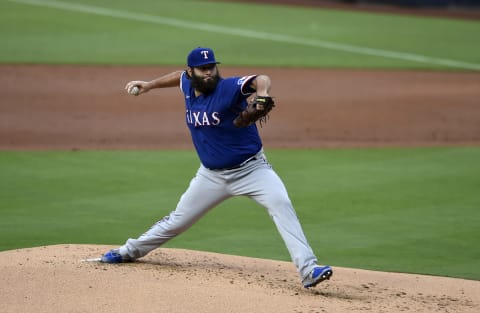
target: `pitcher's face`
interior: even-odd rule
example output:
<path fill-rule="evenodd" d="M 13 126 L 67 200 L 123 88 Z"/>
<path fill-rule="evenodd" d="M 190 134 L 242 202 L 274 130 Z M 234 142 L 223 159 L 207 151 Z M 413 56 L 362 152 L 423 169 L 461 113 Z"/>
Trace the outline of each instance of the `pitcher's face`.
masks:
<path fill-rule="evenodd" d="M 189 68 L 189 73 L 191 77 L 192 87 L 201 93 L 207 95 L 214 91 L 217 85 L 220 78 L 220 75 L 216 64 L 208 64 L 203 66 L 193 68 Z"/>

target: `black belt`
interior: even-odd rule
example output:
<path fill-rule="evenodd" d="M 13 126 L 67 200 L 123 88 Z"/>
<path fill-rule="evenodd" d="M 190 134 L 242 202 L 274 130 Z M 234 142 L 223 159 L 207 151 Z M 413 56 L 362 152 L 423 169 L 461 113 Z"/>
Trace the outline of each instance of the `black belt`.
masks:
<path fill-rule="evenodd" d="M 257 160 L 257 156 L 255 155 L 247 159 L 243 162 L 239 164 L 232 167 L 226 168 L 214 168 L 216 169 L 209 168 L 209 170 L 217 171 L 232 170 L 240 168 L 250 162 L 254 160 Z"/>

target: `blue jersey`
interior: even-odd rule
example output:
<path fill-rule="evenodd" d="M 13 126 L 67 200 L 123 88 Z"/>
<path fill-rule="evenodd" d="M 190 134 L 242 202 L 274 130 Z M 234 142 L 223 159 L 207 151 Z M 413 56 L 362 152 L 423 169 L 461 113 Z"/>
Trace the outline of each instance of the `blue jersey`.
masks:
<path fill-rule="evenodd" d="M 194 145 L 201 162 L 206 167 L 212 169 L 230 168 L 240 164 L 261 150 L 262 144 L 256 124 L 243 128 L 236 128 L 232 122 L 247 105 L 246 98 L 256 91 L 248 86 L 256 76 L 221 78 L 215 90 L 209 94 L 196 97 L 190 81 L 187 76 L 186 71 L 182 73 L 180 87 L 185 97 L 186 117 L 186 123 L 189 128 Z"/>

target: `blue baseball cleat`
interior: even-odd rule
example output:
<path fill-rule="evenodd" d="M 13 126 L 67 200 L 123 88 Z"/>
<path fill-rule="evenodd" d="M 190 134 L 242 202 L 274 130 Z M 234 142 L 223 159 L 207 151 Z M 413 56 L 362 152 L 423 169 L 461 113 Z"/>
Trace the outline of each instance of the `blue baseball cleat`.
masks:
<path fill-rule="evenodd" d="M 304 278 L 302 282 L 305 288 L 308 288 L 316 286 L 319 283 L 325 280 L 329 280 L 330 278 L 333 274 L 333 272 L 330 266 L 326 266 L 322 267 L 316 267 Z"/>
<path fill-rule="evenodd" d="M 120 263 L 131 262 L 132 260 L 129 256 L 125 257 L 120 254 L 118 249 L 113 249 L 105 253 L 101 258 L 101 262 L 104 263 Z"/>

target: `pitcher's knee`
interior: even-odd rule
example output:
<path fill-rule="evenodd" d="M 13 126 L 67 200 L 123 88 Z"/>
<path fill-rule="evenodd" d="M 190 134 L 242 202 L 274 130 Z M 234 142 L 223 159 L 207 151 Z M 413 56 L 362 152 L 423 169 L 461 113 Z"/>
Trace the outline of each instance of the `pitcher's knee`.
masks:
<path fill-rule="evenodd" d="M 276 197 L 273 200 L 272 198 L 272 203 L 277 206 L 284 207 L 293 207 L 292 203 L 288 196 L 284 195 Z"/>
<path fill-rule="evenodd" d="M 189 228 L 194 222 L 190 219 L 186 219 L 183 215 L 173 212 L 171 214 L 165 217 L 156 223 L 152 228 L 156 228 L 157 232 L 165 234 L 172 237 L 177 235 L 183 232 Z"/>
<path fill-rule="evenodd" d="M 288 197 L 278 197 L 269 201 L 266 205 L 266 206 L 270 213 L 273 213 L 279 211 L 284 211 L 282 212 L 289 211 L 294 211 L 292 203 Z"/>

